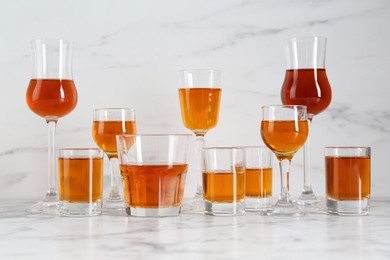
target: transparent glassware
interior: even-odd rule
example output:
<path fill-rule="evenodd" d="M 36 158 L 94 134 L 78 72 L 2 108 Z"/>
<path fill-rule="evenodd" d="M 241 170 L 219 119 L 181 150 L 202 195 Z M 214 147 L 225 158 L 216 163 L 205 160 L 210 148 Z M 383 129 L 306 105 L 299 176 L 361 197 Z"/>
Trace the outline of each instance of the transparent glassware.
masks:
<path fill-rule="evenodd" d="M 117 140 L 118 152 L 126 205 L 126 212 L 129 216 L 144 217 L 161 217 L 176 216 L 180 214 L 184 195 L 184 189 L 188 166 L 190 148 L 193 137 L 191 134 L 137 134 L 135 135 L 117 135 Z"/>
<path fill-rule="evenodd" d="M 307 115 L 306 106 L 262 106 L 261 136 L 267 147 L 271 149 L 278 159 L 279 163 L 281 178 L 281 193 L 273 209 L 264 211 L 264 214 L 269 215 L 301 216 L 305 215 L 305 211 L 293 203 L 290 196 L 289 183 L 289 173 L 291 161 L 294 155 L 304 144 L 308 136 L 309 129 Z"/>
<path fill-rule="evenodd" d="M 197 181 L 197 188 L 195 196 L 190 202 L 186 202 L 183 207 L 186 210 L 198 212 L 204 212 L 202 180 L 202 149 L 205 145 L 205 141 L 204 137 L 207 132 L 216 126 L 218 122 L 221 93 L 221 71 L 206 69 L 199 70 L 185 70 L 179 72 L 180 85 L 179 92 L 182 119 L 184 126 L 193 132 L 196 136 L 196 144 L 193 156 L 193 163 L 190 174 L 195 174 Z"/>
<path fill-rule="evenodd" d="M 93 118 L 92 135 L 95 142 L 106 154 L 110 163 L 110 191 L 108 197 L 103 202 L 103 210 L 108 211 L 120 211 L 124 210 L 124 202 L 121 195 L 122 187 L 120 183 L 120 175 L 116 139 L 116 135 L 131 134 L 136 134 L 135 110 L 128 108 L 102 108 L 93 110 Z"/>
<path fill-rule="evenodd" d="M 57 184 L 55 145 L 55 132 L 58 119 L 70 113 L 75 107 L 77 103 L 77 91 L 74 84 L 72 74 L 72 54 L 73 42 L 59 39 L 52 40 L 36 40 L 32 41 L 33 63 L 32 77 L 29 84 L 26 95 L 26 101 L 30 109 L 39 116 L 44 118 L 48 126 L 48 189 L 43 200 L 35 204 L 31 207 L 31 211 L 45 213 L 57 213 L 58 206 L 59 202 Z"/>
<path fill-rule="evenodd" d="M 329 105 L 331 101 L 332 95 L 331 87 L 328 80 L 325 65 L 326 43 L 326 38 L 322 37 L 294 37 L 289 40 L 286 50 L 287 68 L 285 77 L 281 93 L 281 98 L 284 105 L 305 105 L 307 108 L 307 112 L 310 126 L 314 116 L 325 110 Z M 304 156 L 304 183 L 302 193 L 297 199 L 297 203 L 303 206 L 313 206 L 319 202 L 313 191 L 311 179 L 310 166 L 310 138 L 308 138 L 304 146 L 303 152 Z"/>

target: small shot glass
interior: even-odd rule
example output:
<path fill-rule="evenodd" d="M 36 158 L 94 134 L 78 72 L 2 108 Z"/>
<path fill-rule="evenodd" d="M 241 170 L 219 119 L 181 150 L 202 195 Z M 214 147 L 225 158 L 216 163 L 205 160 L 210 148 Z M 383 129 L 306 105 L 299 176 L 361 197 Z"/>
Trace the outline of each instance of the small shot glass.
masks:
<path fill-rule="evenodd" d="M 60 201 L 59 210 L 60 215 L 69 216 L 93 216 L 101 214 L 103 187 L 103 150 L 95 148 L 88 148 L 86 149 L 59 149 L 59 160 L 58 164 L 59 180 L 59 197 Z"/>
<path fill-rule="evenodd" d="M 245 211 L 245 150 L 241 148 L 225 147 L 212 147 L 203 149 L 203 196 L 205 204 L 205 214 L 218 216 L 239 215 L 243 214 Z"/>
<path fill-rule="evenodd" d="M 267 210 L 272 208 L 272 153 L 267 147 L 263 146 L 255 146 L 251 147 L 244 147 L 246 156 L 245 185 L 245 211 L 260 211 Z"/>
<path fill-rule="evenodd" d="M 328 213 L 339 215 L 365 215 L 369 214 L 370 195 L 371 149 L 370 147 L 325 147 L 325 163 L 326 181 L 327 209 Z"/>

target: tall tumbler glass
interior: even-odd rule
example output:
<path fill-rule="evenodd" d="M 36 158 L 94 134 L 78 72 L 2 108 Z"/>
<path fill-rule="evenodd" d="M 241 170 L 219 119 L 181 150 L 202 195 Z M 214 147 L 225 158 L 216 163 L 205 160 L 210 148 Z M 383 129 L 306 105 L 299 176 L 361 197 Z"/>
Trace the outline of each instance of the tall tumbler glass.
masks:
<path fill-rule="evenodd" d="M 245 207 L 246 211 L 259 211 L 266 210 L 272 208 L 272 152 L 267 147 L 263 146 L 248 146 L 243 148 L 245 149 L 246 163 L 245 178 L 246 182 L 245 193 Z"/>
<path fill-rule="evenodd" d="M 70 113 L 76 106 L 78 97 L 72 74 L 72 54 L 73 42 L 59 39 L 57 40 L 36 40 L 32 41 L 33 58 L 33 66 L 32 77 L 29 84 L 26 95 L 26 100 L 29 107 L 33 112 L 39 116 L 44 118 L 48 127 L 48 188 L 44 199 L 31 207 L 31 211 L 45 213 L 57 213 L 59 201 L 58 196 L 56 167 L 55 148 L 55 132 L 58 119 Z"/>
<path fill-rule="evenodd" d="M 331 87 L 328 80 L 325 66 L 326 38 L 322 37 L 294 37 L 289 40 L 286 50 L 287 68 L 284 81 L 281 92 L 281 98 L 284 105 L 305 105 L 307 108 L 307 115 L 310 124 L 314 116 L 325 110 L 330 104 L 332 96 Z M 306 206 L 314 205 L 319 202 L 313 191 L 310 170 L 310 138 L 308 138 L 303 148 L 304 158 L 304 183 L 302 192 L 296 203 Z"/>

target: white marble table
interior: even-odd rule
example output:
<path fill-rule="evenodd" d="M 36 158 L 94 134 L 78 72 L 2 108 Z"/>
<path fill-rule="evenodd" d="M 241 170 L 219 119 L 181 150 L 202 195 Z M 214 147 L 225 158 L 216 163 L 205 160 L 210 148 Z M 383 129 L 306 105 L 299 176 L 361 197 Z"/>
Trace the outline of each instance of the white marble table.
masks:
<path fill-rule="evenodd" d="M 162 218 L 137 218 L 122 216 L 105 215 L 89 218 L 75 218 L 52 216 L 28 215 L 24 210 L 30 203 L 23 201 L 0 202 L 0 259 L 148 259 L 317 259 L 390 259 L 390 199 L 382 199 L 373 200 L 370 215 L 359 217 L 341 217 L 322 214 L 309 214 L 301 218 L 267 217 L 251 213 L 236 217 L 216 217 L 201 215 L 182 214 L 178 217 Z"/>

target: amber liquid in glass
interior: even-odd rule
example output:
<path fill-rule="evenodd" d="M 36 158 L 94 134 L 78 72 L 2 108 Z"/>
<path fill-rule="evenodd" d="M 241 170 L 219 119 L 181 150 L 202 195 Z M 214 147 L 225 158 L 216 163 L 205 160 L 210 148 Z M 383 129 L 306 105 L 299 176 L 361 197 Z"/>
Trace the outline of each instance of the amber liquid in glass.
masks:
<path fill-rule="evenodd" d="M 323 69 L 295 69 L 287 70 L 281 92 L 282 102 L 286 105 L 306 105 L 308 114 L 317 115 L 327 108 L 331 101 L 332 95 L 331 88 L 327 77 L 326 70 L 322 68 Z"/>
<path fill-rule="evenodd" d="M 265 143 L 275 154 L 279 160 L 283 159 L 287 159 L 291 160 L 295 152 L 300 149 L 305 142 L 307 138 L 308 134 L 308 122 L 305 120 L 293 121 L 295 120 L 287 121 L 267 121 L 263 120 L 261 124 L 261 134 L 263 139 Z"/>
<path fill-rule="evenodd" d="M 59 199 L 70 202 L 95 202 L 102 198 L 103 184 L 103 158 L 59 158 L 58 170 L 59 172 Z M 93 172 L 90 172 L 91 168 Z"/>
<path fill-rule="evenodd" d="M 221 88 L 180 88 L 179 91 L 179 95 L 181 107 L 182 119 L 185 127 L 191 130 L 196 133 L 205 133 L 216 126 L 218 121 L 220 102 L 221 92 Z"/>
<path fill-rule="evenodd" d="M 27 103 L 30 109 L 35 113 L 42 117 L 62 117 L 66 115 L 72 111 L 75 107 L 77 103 L 77 92 L 73 80 L 47 79 L 31 79 L 27 90 L 26 97 Z"/>
<path fill-rule="evenodd" d="M 272 196 L 272 168 L 246 168 L 245 175 L 245 195 L 248 197 L 264 198 Z"/>
<path fill-rule="evenodd" d="M 204 200 L 211 202 L 216 202 L 229 203 L 239 201 L 245 198 L 245 176 L 244 172 L 238 172 L 234 173 L 230 172 L 203 172 L 203 182 Z"/>
<path fill-rule="evenodd" d="M 96 144 L 106 152 L 109 158 L 113 157 L 117 157 L 116 135 L 125 134 L 136 134 L 136 126 L 135 121 L 93 121 L 93 127 L 92 132 L 93 138 Z"/>
<path fill-rule="evenodd" d="M 188 166 L 187 164 L 178 164 L 168 165 L 164 164 L 142 165 L 121 164 L 120 167 L 124 189 L 124 193 L 126 204 L 132 207 L 152 208 L 165 207 L 176 207 L 182 204 L 184 193 L 185 179 Z"/>
<path fill-rule="evenodd" d="M 325 156 L 326 172 L 326 184 L 327 196 L 336 200 L 359 200 L 370 197 L 370 157 L 341 157 Z"/>

